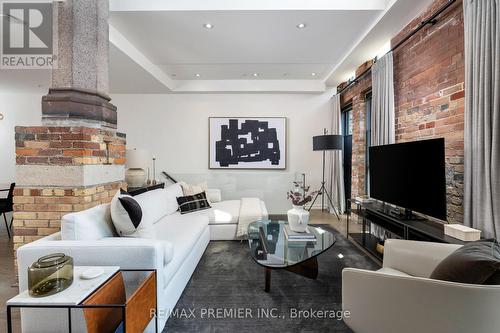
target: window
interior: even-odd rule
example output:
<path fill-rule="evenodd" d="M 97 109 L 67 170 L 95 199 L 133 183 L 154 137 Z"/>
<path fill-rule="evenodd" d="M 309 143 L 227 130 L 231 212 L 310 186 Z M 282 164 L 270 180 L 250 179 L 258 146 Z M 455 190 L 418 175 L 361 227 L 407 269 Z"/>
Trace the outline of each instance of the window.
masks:
<path fill-rule="evenodd" d="M 343 117 L 342 126 L 342 132 L 344 136 L 351 135 L 353 134 L 353 116 L 352 107 L 353 106 L 349 105 L 342 110 L 342 119 Z"/>
<path fill-rule="evenodd" d="M 344 183 L 346 203 L 347 205 L 347 199 L 351 198 L 351 188 L 352 166 L 352 144 L 353 122 L 353 116 L 352 105 L 347 105 L 342 108 L 342 132 L 344 139 L 343 155 L 344 177 Z"/>

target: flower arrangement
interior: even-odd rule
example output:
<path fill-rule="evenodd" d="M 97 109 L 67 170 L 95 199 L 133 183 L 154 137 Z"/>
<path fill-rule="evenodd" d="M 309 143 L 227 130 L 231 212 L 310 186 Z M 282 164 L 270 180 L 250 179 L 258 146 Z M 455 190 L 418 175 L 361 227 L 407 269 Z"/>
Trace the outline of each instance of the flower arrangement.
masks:
<path fill-rule="evenodd" d="M 303 206 L 312 200 L 314 196 L 319 192 L 317 191 L 309 192 L 310 188 L 310 186 L 303 186 L 298 182 L 293 182 L 295 188 L 287 192 L 287 199 L 291 200 L 293 205 L 296 206 Z"/>

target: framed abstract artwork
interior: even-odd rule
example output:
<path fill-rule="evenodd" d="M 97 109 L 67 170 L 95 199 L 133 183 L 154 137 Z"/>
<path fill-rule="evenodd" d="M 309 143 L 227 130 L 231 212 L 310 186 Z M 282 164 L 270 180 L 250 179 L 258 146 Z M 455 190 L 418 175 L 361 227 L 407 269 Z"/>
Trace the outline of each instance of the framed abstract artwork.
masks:
<path fill-rule="evenodd" d="M 209 169 L 286 169 L 286 117 L 209 117 Z"/>

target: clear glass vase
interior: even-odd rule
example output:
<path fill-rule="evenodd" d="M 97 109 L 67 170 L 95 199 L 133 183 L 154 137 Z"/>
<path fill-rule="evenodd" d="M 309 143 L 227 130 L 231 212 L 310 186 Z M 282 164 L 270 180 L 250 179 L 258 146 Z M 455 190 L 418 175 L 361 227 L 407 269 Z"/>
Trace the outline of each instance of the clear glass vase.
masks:
<path fill-rule="evenodd" d="M 69 287 L 73 281 L 73 258 L 62 253 L 55 253 L 40 258 L 28 268 L 28 282 L 29 294 L 34 297 L 42 297 L 52 295 L 62 291 Z"/>

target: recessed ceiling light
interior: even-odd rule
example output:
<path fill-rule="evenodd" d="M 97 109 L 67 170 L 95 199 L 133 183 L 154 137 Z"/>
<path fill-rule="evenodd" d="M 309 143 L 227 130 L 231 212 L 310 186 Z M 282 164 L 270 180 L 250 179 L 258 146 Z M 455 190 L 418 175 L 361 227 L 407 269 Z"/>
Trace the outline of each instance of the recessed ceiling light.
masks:
<path fill-rule="evenodd" d="M 201 76 L 198 72 L 197 74 L 196 72 L 195 77 L 200 77 Z"/>
<path fill-rule="evenodd" d="M 296 27 L 299 29 L 302 29 L 306 27 L 306 24 L 304 23 L 299 23 L 299 25 L 298 23 Z"/>
<path fill-rule="evenodd" d="M 312 76 L 316 76 L 318 74 L 314 72 L 311 73 Z"/>
<path fill-rule="evenodd" d="M 260 75 L 257 73 L 253 73 L 253 75 L 252 73 L 253 77 L 257 77 Z"/>
<path fill-rule="evenodd" d="M 211 29 L 215 26 L 214 25 L 210 23 L 206 23 L 202 26 L 207 29 Z"/>

